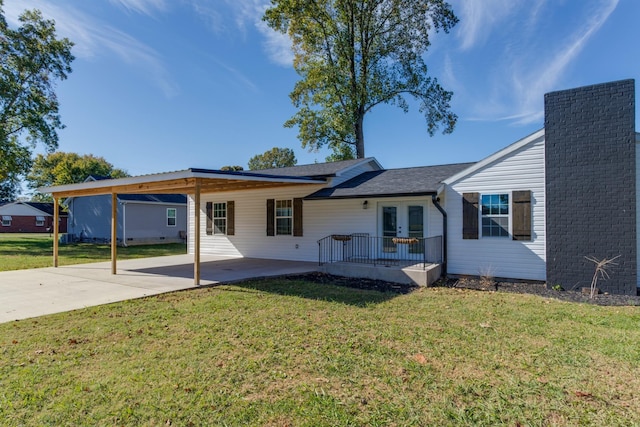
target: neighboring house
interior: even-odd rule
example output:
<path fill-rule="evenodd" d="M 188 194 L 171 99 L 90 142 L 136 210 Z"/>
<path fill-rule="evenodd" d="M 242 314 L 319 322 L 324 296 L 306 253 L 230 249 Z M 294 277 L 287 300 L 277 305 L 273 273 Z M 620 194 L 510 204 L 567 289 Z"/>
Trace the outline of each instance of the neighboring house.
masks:
<path fill-rule="evenodd" d="M 54 212 L 53 203 L 22 202 L 18 201 L 0 205 L 0 233 L 44 233 L 53 231 L 53 216 Z M 67 213 L 60 209 L 59 212 L 59 233 L 67 233 Z"/>
<path fill-rule="evenodd" d="M 187 220 L 187 207 L 185 195 L 169 194 L 120 194 L 117 198 L 118 207 L 117 228 L 117 237 L 119 244 L 130 245 L 159 243 L 182 242 L 186 240 Z M 76 241 L 93 242 L 109 242 L 111 237 L 111 196 L 107 195 L 68 198 L 65 202 L 69 212 L 69 219 L 68 232 L 71 239 Z"/>
<path fill-rule="evenodd" d="M 388 271 L 397 270 L 415 282 L 413 263 L 423 268 L 430 284 L 439 273 L 547 281 L 548 286 L 560 285 L 566 289 L 589 287 L 595 266 L 584 257 L 611 258 L 619 256 L 608 280 L 598 282 L 600 289 L 609 293 L 636 295 L 639 285 L 638 212 L 638 145 L 640 138 L 635 131 L 635 105 L 634 80 L 626 80 L 545 94 L 545 128 L 476 163 L 444 165 L 385 170 L 374 158 L 255 171 L 237 172 L 198 169 L 43 189 L 61 198 L 72 194 L 120 192 L 133 188 L 157 189 L 177 188 L 188 195 L 188 252 L 206 254 L 320 262 L 325 271 L 348 275 L 387 278 Z M 195 237 L 197 216 L 200 233 Z M 411 268 L 392 269 L 391 264 Z"/>

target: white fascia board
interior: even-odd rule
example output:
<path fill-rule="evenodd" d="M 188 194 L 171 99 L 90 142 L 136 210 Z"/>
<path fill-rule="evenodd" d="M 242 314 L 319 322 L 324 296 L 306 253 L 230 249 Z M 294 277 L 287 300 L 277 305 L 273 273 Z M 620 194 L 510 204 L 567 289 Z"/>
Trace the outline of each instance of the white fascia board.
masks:
<path fill-rule="evenodd" d="M 541 138 L 544 138 L 544 128 L 543 128 L 523 138 L 476 163 L 456 174 L 444 180 L 442 184 L 451 185 L 474 172 L 481 169 L 490 164 L 504 157 L 533 142 L 537 141 Z"/>

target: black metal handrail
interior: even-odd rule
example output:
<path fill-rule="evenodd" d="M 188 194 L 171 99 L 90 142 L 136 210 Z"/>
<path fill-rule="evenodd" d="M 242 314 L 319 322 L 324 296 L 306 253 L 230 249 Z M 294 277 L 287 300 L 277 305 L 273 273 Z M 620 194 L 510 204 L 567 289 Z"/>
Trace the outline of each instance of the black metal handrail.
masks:
<path fill-rule="evenodd" d="M 347 262 L 377 265 L 402 266 L 421 264 L 424 269 L 428 263 L 442 263 L 442 236 L 435 236 L 426 238 L 410 237 L 383 237 L 371 236 L 366 233 L 356 233 L 352 234 L 333 234 L 318 240 L 319 250 L 319 265 L 336 262 Z"/>

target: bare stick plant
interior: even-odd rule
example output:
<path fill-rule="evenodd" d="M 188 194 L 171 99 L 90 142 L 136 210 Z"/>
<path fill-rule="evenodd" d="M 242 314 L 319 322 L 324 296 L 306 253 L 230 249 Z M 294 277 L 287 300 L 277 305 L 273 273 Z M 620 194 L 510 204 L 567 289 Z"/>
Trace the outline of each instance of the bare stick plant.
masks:
<path fill-rule="evenodd" d="M 605 257 L 601 260 L 599 260 L 594 256 L 589 257 L 585 256 L 585 259 L 589 260 L 595 264 L 595 269 L 594 273 L 590 287 L 590 298 L 593 298 L 596 293 L 598 280 L 600 279 L 604 280 L 608 280 L 610 277 L 609 270 L 613 267 L 619 265 L 614 261 L 622 255 L 619 255 L 609 259 Z"/>
<path fill-rule="evenodd" d="M 479 268 L 480 285 L 484 288 L 489 288 L 493 287 L 497 291 L 497 284 L 495 280 L 495 270 L 493 266 L 489 264 L 490 265 L 485 265 Z"/>

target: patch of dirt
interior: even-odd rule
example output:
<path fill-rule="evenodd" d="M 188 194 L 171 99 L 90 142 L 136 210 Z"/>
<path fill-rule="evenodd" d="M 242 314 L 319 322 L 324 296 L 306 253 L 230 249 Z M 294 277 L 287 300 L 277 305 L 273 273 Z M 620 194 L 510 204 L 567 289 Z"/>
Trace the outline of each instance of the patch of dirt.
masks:
<path fill-rule="evenodd" d="M 468 277 L 462 278 L 446 278 L 440 280 L 431 286 L 447 287 L 480 291 L 503 292 L 538 295 L 538 296 L 572 302 L 593 304 L 605 306 L 640 306 L 640 296 L 614 295 L 605 293 L 596 295 L 592 298 L 588 295 L 577 291 L 555 290 L 547 288 L 545 283 L 520 281 L 514 282 Z M 360 289 L 373 290 L 381 292 L 391 292 L 401 294 L 407 294 L 419 288 L 419 286 L 393 283 L 378 280 L 362 278 L 351 278 L 316 272 L 302 275 L 289 276 L 290 279 L 308 281 L 321 284 L 330 284 Z"/>
<path fill-rule="evenodd" d="M 378 280 L 363 278 L 352 278 L 333 275 L 317 272 L 293 276 L 287 276 L 287 278 L 295 280 L 302 280 L 322 284 L 330 284 L 347 287 L 368 290 L 373 290 L 381 292 L 391 292 L 401 294 L 407 294 L 419 288 L 417 285 L 409 285 L 394 283 Z"/>
<path fill-rule="evenodd" d="M 506 292 L 537 295 L 543 297 L 572 302 L 592 304 L 606 306 L 640 306 L 640 296 L 616 295 L 605 293 L 598 294 L 591 298 L 589 294 L 583 294 L 582 292 L 573 290 L 555 290 L 548 288 L 545 283 L 520 281 L 515 282 L 495 280 L 490 280 L 479 278 L 466 277 L 462 278 L 449 278 L 443 279 L 436 285 L 450 287 L 483 291 Z"/>

